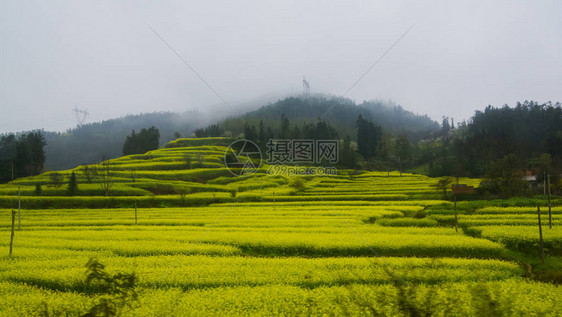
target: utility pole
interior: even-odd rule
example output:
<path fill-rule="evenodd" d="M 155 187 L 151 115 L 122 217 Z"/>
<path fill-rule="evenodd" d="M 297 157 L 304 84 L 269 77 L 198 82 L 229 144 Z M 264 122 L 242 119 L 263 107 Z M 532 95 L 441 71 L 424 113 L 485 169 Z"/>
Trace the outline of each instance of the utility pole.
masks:
<path fill-rule="evenodd" d="M 538 218 L 539 232 L 540 244 L 541 260 L 544 265 L 544 250 L 543 241 L 542 228 L 541 221 L 540 208 L 541 207 L 537 206 Z"/>
<path fill-rule="evenodd" d="M 21 229 L 21 188 L 18 184 L 18 231 L 22 230 Z"/>
<path fill-rule="evenodd" d="M 552 228 L 552 213 L 550 205 L 550 174 L 548 174 L 548 181 L 547 179 L 548 187 L 548 225 L 551 230 Z"/>
<path fill-rule="evenodd" d="M 456 194 L 453 194 L 454 200 L 454 208 L 455 224 L 455 229 L 457 233 L 458 231 L 458 224 L 457 207 L 457 199 Z"/>
<path fill-rule="evenodd" d="M 12 256 L 13 244 L 14 235 L 15 219 L 15 212 L 13 209 L 11 213 L 12 219 L 12 225 L 11 232 L 10 247 L 9 254 L 10 258 Z"/>

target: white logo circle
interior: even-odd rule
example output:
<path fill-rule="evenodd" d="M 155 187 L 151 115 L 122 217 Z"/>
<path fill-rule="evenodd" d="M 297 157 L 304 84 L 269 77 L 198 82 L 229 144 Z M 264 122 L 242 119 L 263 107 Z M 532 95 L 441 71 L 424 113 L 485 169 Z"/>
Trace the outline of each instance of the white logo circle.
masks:
<path fill-rule="evenodd" d="M 230 144 L 225 152 L 224 159 L 225 165 L 230 172 L 235 176 L 250 175 L 256 172 L 262 166 L 262 155 L 259 146 L 250 140 L 242 139 L 234 141 Z"/>

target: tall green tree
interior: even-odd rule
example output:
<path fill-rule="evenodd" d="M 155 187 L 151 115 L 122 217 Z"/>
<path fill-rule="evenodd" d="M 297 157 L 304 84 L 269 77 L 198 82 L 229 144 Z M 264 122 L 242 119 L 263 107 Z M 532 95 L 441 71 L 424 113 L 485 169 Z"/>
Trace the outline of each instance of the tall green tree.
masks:
<path fill-rule="evenodd" d="M 441 131 L 443 135 L 446 135 L 452 128 L 450 124 L 449 123 L 449 118 L 445 116 L 443 116 L 442 119 L 442 127 Z"/>
<path fill-rule="evenodd" d="M 404 169 L 408 168 L 410 166 L 412 155 L 412 148 L 408 139 L 406 135 L 402 133 L 397 139 L 395 143 L 395 148 L 396 156 L 398 160 L 398 164 L 400 173 L 402 173 Z"/>
<path fill-rule="evenodd" d="M 77 195 L 78 189 L 77 179 L 74 171 L 73 170 L 69 179 L 68 188 L 67 186 L 68 194 L 71 196 Z"/>
<path fill-rule="evenodd" d="M 3 136 L 0 140 L 0 182 L 4 183 L 11 180 L 15 177 L 14 165 L 14 161 L 16 158 L 16 152 L 17 140 L 14 134 L 9 134 L 11 135 Z"/>
<path fill-rule="evenodd" d="M 343 139 L 342 145 L 340 148 L 339 160 L 338 165 L 345 168 L 355 168 L 355 164 L 356 166 L 354 151 L 352 147 L 350 138 L 351 137 L 347 136 Z"/>
<path fill-rule="evenodd" d="M 517 155 L 513 154 L 509 154 L 496 161 L 495 161 L 488 166 L 486 172 L 486 179 L 488 183 L 487 188 L 491 193 L 500 195 L 501 197 L 506 198 L 513 196 L 524 194 L 528 186 L 523 179 L 523 163 Z"/>
<path fill-rule="evenodd" d="M 304 123 L 301 134 L 303 139 L 322 140 L 331 140 L 338 139 L 339 135 L 338 131 L 325 121 L 321 120 L 316 121 L 318 122 L 312 124 Z"/>
<path fill-rule="evenodd" d="M 264 127 L 263 120 L 261 120 L 259 121 L 258 130 L 258 143 L 260 147 L 263 147 L 267 142 Z"/>
<path fill-rule="evenodd" d="M 280 129 L 280 133 L 279 138 L 282 139 L 286 139 L 290 138 L 290 124 L 289 120 L 285 114 L 283 113 L 281 116 L 280 124 L 281 122 Z"/>
<path fill-rule="evenodd" d="M 218 137 L 222 136 L 225 132 L 223 128 L 218 124 L 212 124 L 204 128 L 200 128 L 195 130 L 194 132 L 195 136 L 199 138 L 208 137 Z"/>
<path fill-rule="evenodd" d="M 258 142 L 259 136 L 257 131 L 256 130 L 255 126 L 249 124 L 248 122 L 244 123 L 244 136 L 246 140 L 249 140 L 253 142 Z"/>
<path fill-rule="evenodd" d="M 374 157 L 382 136 L 382 130 L 380 126 L 376 126 L 371 122 L 363 118 L 360 114 L 356 122 L 358 152 L 366 159 Z"/>
<path fill-rule="evenodd" d="M 29 132 L 31 133 L 21 135 L 17 138 L 12 134 L 7 136 L 3 136 L 0 140 L 0 182 L 6 182 L 12 180 L 12 176 L 14 178 L 37 175 L 43 170 L 45 159 L 45 154 L 44 147 L 46 143 L 42 133 L 40 132 Z"/>

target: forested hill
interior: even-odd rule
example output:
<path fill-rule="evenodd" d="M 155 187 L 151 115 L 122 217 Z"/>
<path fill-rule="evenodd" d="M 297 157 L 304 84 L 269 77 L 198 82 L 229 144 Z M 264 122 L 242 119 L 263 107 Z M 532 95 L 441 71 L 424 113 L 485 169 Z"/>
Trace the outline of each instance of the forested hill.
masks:
<path fill-rule="evenodd" d="M 160 145 L 181 136 L 186 137 L 191 136 L 194 130 L 214 122 L 199 112 L 172 113 L 167 112 L 134 115 L 88 124 L 63 133 L 45 132 L 46 146 L 46 155 L 45 170 L 56 170 L 72 168 L 80 164 L 94 163 L 103 159 L 114 158 L 123 154 L 123 147 L 126 137 L 133 131 L 154 126 L 160 131 Z M 434 131 L 439 129 L 439 125 L 427 117 L 414 114 L 394 104 L 377 101 L 364 102 L 359 105 L 348 99 L 318 96 L 304 99 L 300 97 L 289 97 L 247 113 L 243 117 L 263 120 L 266 126 L 277 127 L 281 114 L 285 113 L 293 122 L 316 122 L 320 116 L 339 131 L 341 136 L 349 135 L 353 140 L 356 136 L 355 127 L 359 114 L 381 126 L 385 131 L 399 133 L 405 132 L 411 135 L 420 132 Z M 243 118 L 230 118 L 220 124 L 224 132 L 229 131 L 235 136 L 243 132 Z"/>
<path fill-rule="evenodd" d="M 201 113 L 195 112 L 174 113 L 168 112 L 159 112 L 127 116 L 95 123 L 87 124 L 64 133 L 50 132 L 44 133 L 47 144 L 45 148 L 46 154 L 45 170 L 57 170 L 73 168 L 81 164 L 88 164 L 98 162 L 104 159 L 114 158 L 123 155 L 123 147 L 127 136 L 134 130 L 139 131 L 143 128 L 156 127 L 160 134 L 160 144 L 164 144 L 181 136 L 190 136 L 193 131 L 207 120 Z"/>
<path fill-rule="evenodd" d="M 462 163 L 457 169 L 464 175 L 471 175 L 498 174 L 499 164 L 504 164 L 515 170 L 532 170 L 538 173 L 540 178 L 545 172 L 556 175 L 562 174 L 562 104 L 549 102 L 542 104 L 532 101 L 525 101 L 512 108 L 507 106 L 499 107 L 488 106 L 484 111 L 478 111 L 468 124 L 462 124 L 441 141 L 443 152 L 434 155 L 444 161 L 448 157 L 457 164 Z M 442 174 L 454 173 L 454 164 L 449 164 L 449 171 L 443 171 Z"/>
<path fill-rule="evenodd" d="M 404 109 L 400 106 L 390 101 L 389 102 L 385 102 L 378 100 L 366 101 L 359 105 L 361 107 L 369 110 L 373 118 L 373 121 L 382 126 L 383 130 L 386 130 L 390 132 L 422 132 L 439 130 L 441 126 L 426 115 L 419 115 Z"/>
<path fill-rule="evenodd" d="M 247 113 L 243 118 L 230 118 L 219 124 L 221 128 L 235 135 L 243 132 L 243 122 L 247 121 L 255 126 L 261 120 L 265 126 L 269 126 L 274 129 L 279 126 L 279 119 L 284 113 L 292 123 L 301 124 L 305 122 L 313 123 L 320 119 L 326 121 L 339 132 L 340 136 L 350 136 L 353 140 L 356 135 L 356 122 L 360 114 L 366 119 L 382 127 L 383 131 L 391 133 L 399 133 L 416 134 L 421 132 L 436 131 L 440 129 L 440 125 L 425 115 L 418 115 L 404 109 L 400 106 L 391 102 L 375 101 L 368 101 L 358 104 L 349 99 L 326 96 L 315 96 L 307 98 L 297 97 L 289 97 Z"/>

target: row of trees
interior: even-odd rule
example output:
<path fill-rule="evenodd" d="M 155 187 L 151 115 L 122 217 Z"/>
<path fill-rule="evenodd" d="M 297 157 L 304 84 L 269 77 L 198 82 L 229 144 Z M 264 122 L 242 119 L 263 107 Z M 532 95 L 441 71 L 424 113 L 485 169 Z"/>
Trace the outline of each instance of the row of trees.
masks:
<path fill-rule="evenodd" d="M 483 112 L 477 112 L 470 121 L 455 124 L 451 119 L 444 117 L 440 131 L 427 133 L 398 132 L 384 128 L 380 119 L 358 113 L 352 130 L 339 128 L 340 121 L 327 119 L 306 122 L 301 118 L 291 119 L 283 112 L 274 120 L 266 116 L 256 121 L 249 117 L 244 120 L 227 121 L 196 130 L 195 134 L 199 137 L 232 136 L 228 131 L 238 131 L 235 137 L 244 137 L 257 143 L 265 151 L 269 139 L 307 139 L 318 140 L 335 139 L 340 140 L 339 167 L 385 170 L 410 170 L 436 176 L 452 176 L 487 177 L 490 190 L 498 192 L 502 188 L 514 193 L 515 188 L 529 187 L 521 181 L 523 174 L 531 172 L 537 175 L 540 183 L 546 174 L 552 174 L 552 184 L 557 184 L 562 167 L 562 108 L 560 104 L 530 102 L 526 101 L 511 108 L 506 106 L 499 108 L 489 106 Z M 17 137 L 13 135 L 3 136 L 0 140 L 0 181 L 5 182 L 14 178 L 39 174 L 46 156 L 43 150 L 45 141 L 40 132 L 34 132 Z M 158 148 L 159 131 L 154 126 L 128 136 L 123 147 L 123 154 L 141 153 Z M 294 112 L 314 113 L 325 108 L 330 102 L 286 99 L 276 106 L 267 106 L 256 112 L 270 115 L 272 111 L 287 108 Z M 336 104 L 335 113 L 348 108 L 354 105 Z M 241 123 L 239 127 L 231 126 L 235 122 Z M 422 122 L 418 116 L 411 118 Z"/>
<path fill-rule="evenodd" d="M 80 170 L 84 179 L 88 183 L 97 182 L 105 196 L 109 196 L 110 190 L 114 184 L 114 178 L 116 171 L 115 164 L 108 161 L 104 161 L 98 165 L 83 165 Z M 78 194 L 79 190 L 78 185 L 78 179 L 76 174 L 73 170 L 67 181 L 64 174 L 57 172 L 52 172 L 48 174 L 51 185 L 57 188 L 61 187 L 66 181 L 67 185 L 67 193 L 71 196 Z M 40 195 L 42 191 L 41 185 L 37 183 L 35 193 Z"/>
<path fill-rule="evenodd" d="M 477 112 L 470 123 L 464 126 L 448 137 L 447 143 L 451 145 L 452 151 L 458 156 L 464 158 L 463 166 L 469 175 L 482 175 L 489 167 L 491 163 L 508 155 L 515 154 L 523 161 L 528 168 L 532 168 L 543 153 L 550 153 L 554 165 L 559 167 L 562 162 L 562 108 L 560 104 L 541 104 L 531 101 L 518 104 L 513 108 L 506 106 L 500 108 L 488 107 L 482 112 Z"/>
<path fill-rule="evenodd" d="M 262 147 L 264 147 L 270 139 L 298 139 L 321 140 L 338 139 L 339 137 L 338 131 L 325 121 L 319 120 L 315 123 L 309 123 L 305 122 L 300 125 L 296 124 L 292 126 L 289 120 L 285 114 L 282 114 L 280 120 L 280 126 L 279 133 L 275 134 L 269 126 L 266 130 L 264 127 L 263 121 L 260 120 L 257 130 L 254 125 L 247 123 L 244 124 L 244 137 L 256 143 Z"/>
<path fill-rule="evenodd" d="M 357 147 L 358 153 L 362 155 L 365 158 L 369 158 L 374 157 L 379 147 L 382 135 L 382 130 L 380 126 L 376 126 L 371 122 L 363 118 L 360 114 L 356 122 L 357 134 Z"/>
<path fill-rule="evenodd" d="M 482 112 L 477 112 L 469 122 L 462 122 L 455 128 L 453 124 L 443 124 L 443 132 L 439 138 L 425 140 L 416 145 L 417 158 L 413 164 L 427 166 L 427 171 L 430 176 L 440 176 L 445 175 L 454 176 L 485 177 L 487 182 L 481 188 L 492 194 L 501 196 L 518 195 L 525 192 L 532 193 L 538 191 L 531 189 L 529 182 L 523 181 L 523 176 L 530 173 L 537 176 L 538 187 L 542 187 L 545 175 L 551 174 L 552 190 L 559 190 L 559 176 L 562 171 L 562 108 L 560 103 L 550 103 L 539 104 L 533 101 L 526 101 L 513 107 L 504 106 L 500 108 L 489 106 Z"/>
<path fill-rule="evenodd" d="M 74 171 L 73 171 L 68 181 L 67 189 L 68 195 L 73 196 L 78 193 L 78 184 L 76 175 Z M 61 187 L 65 183 L 65 179 L 64 175 L 57 172 L 52 172 L 54 173 L 49 174 L 50 181 L 52 185 L 57 188 Z M 39 196 L 42 192 L 41 184 L 36 185 L 35 193 Z"/>
<path fill-rule="evenodd" d="M 278 123 L 283 114 L 291 121 L 291 125 L 300 127 L 306 122 L 317 122 L 319 117 L 335 128 L 341 137 L 350 136 L 351 141 L 356 141 L 356 130 L 355 123 L 360 114 L 364 119 L 374 122 L 382 128 L 383 132 L 394 135 L 405 134 L 410 138 L 428 137 L 439 130 L 439 124 L 426 116 L 421 116 L 405 110 L 401 107 L 389 101 L 367 101 L 357 105 L 353 100 L 339 97 L 316 95 L 308 98 L 292 97 L 286 98 L 247 113 L 243 116 L 229 118 L 220 122 L 221 133 L 212 135 L 221 135 L 238 137 L 244 133 L 244 122 L 258 127 L 261 120 L 266 129 L 270 126 L 277 139 L 288 130 L 281 131 L 283 125 Z"/>
<path fill-rule="evenodd" d="M 39 174 L 43 170 L 43 166 L 45 162 L 45 154 L 44 147 L 46 144 L 45 140 L 41 132 L 31 132 L 17 137 L 13 134 L 8 135 L 0 138 L 0 182 L 4 183 L 20 177 L 31 176 Z"/>
<path fill-rule="evenodd" d="M 142 128 L 139 133 L 135 133 L 135 130 L 132 131 L 131 135 L 127 136 L 123 146 L 123 155 L 140 154 L 145 153 L 149 151 L 158 149 L 159 145 L 160 134 L 158 129 L 153 126 L 150 129 Z"/>
<path fill-rule="evenodd" d="M 200 128 L 195 130 L 194 132 L 195 136 L 199 138 L 206 137 L 217 137 L 221 136 L 225 133 L 224 129 L 221 128 L 219 124 L 212 124 L 204 128 Z"/>
<path fill-rule="evenodd" d="M 256 126 L 248 122 L 243 123 L 243 132 L 240 136 L 252 141 L 259 145 L 264 154 L 267 148 L 267 144 L 270 139 L 297 139 L 320 140 L 340 140 L 338 167 L 353 169 L 357 168 L 376 169 L 397 169 L 402 170 L 411 167 L 414 150 L 406 134 L 394 135 L 390 133 L 383 133 L 382 127 L 377 125 L 360 114 L 355 122 L 355 138 L 358 142 L 353 142 L 350 136 L 342 136 L 339 131 L 328 122 L 320 119 L 313 123 L 292 123 L 283 112 L 277 122 L 278 127 L 272 126 L 265 128 L 262 119 Z M 210 137 L 225 136 L 225 131 L 218 123 L 199 130 L 198 137 Z"/>
<path fill-rule="evenodd" d="M 257 129 L 259 121 L 263 120 L 265 134 L 273 126 L 272 133 L 280 134 L 278 120 L 283 112 L 296 124 L 300 125 L 304 122 L 313 122 L 322 114 L 331 109 L 325 117 L 341 136 L 349 135 L 352 141 L 355 141 L 354 123 L 360 112 L 368 120 L 376 122 L 386 131 L 394 133 L 428 130 L 435 131 L 437 124 L 426 116 L 418 116 L 390 102 L 382 101 L 369 101 L 356 105 L 352 100 L 327 96 L 315 96 L 304 99 L 295 97 L 286 98 L 252 111 L 243 117 L 230 118 L 208 129 L 199 129 L 194 132 L 198 137 L 215 136 L 238 136 L 243 133 L 243 121 L 250 121 Z M 62 132 L 43 132 L 46 142 L 45 148 L 46 158 L 44 165 L 45 170 L 56 170 L 69 169 L 82 164 L 91 164 L 103 158 L 112 158 L 120 156 L 123 152 L 123 142 L 133 129 L 138 132 L 142 128 L 154 125 L 159 128 L 160 145 L 182 135 L 189 136 L 196 127 L 209 123 L 211 118 L 195 111 L 189 111 L 182 113 L 171 113 L 165 112 L 134 115 L 88 124 Z M 9 165 L 11 181 L 11 159 Z M 25 176 L 26 172 L 18 175 Z"/>
<path fill-rule="evenodd" d="M 554 104 L 550 103 L 541 104 L 528 100 L 513 107 L 487 107 L 483 112 L 477 112 L 471 120 L 456 123 L 451 119 L 444 116 L 441 130 L 429 133 L 393 132 L 380 125 L 378 117 L 374 120 L 359 114 L 355 122 L 353 135 L 345 134 L 341 128 L 321 119 L 314 123 L 292 123 L 284 113 L 280 114 L 276 122 L 265 128 L 262 119 L 257 125 L 245 122 L 241 136 L 254 141 L 264 148 L 269 138 L 288 139 L 340 139 L 340 167 L 386 170 L 392 169 L 407 170 L 429 174 L 430 176 L 481 177 L 487 178 L 492 190 L 498 192 L 501 187 L 513 192 L 515 187 L 529 187 L 527 183 L 520 182 L 522 174 L 531 173 L 538 175 L 538 182 L 542 182 L 545 174 L 552 174 L 552 184 L 558 184 L 558 176 L 562 170 L 562 106 L 558 103 Z M 216 131 L 216 136 L 224 135 L 225 130 L 218 124 L 206 129 L 207 132 Z M 507 173 L 514 177 L 501 177 L 497 175 Z M 301 113 L 307 109 L 300 109 Z"/>
<path fill-rule="evenodd" d="M 531 101 L 517 104 L 513 109 L 507 106 L 499 108 L 489 106 L 482 112 L 477 112 L 471 121 L 458 124 L 456 129 L 453 125 L 443 125 L 443 132 L 438 138 L 428 139 L 418 143 L 416 149 L 418 156 L 415 165 L 428 164 L 430 176 L 451 175 L 457 175 L 477 177 L 482 177 L 489 171 L 498 160 L 510 155 L 515 155 L 521 168 L 534 171 L 539 168 L 540 157 L 545 153 L 550 155 L 553 168 L 560 168 L 562 164 L 562 108 L 559 103 L 555 104 L 547 103 L 541 104 Z"/>

